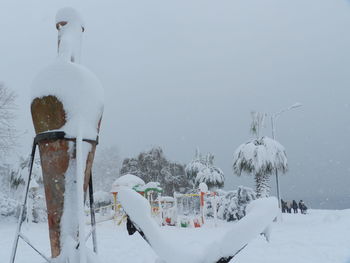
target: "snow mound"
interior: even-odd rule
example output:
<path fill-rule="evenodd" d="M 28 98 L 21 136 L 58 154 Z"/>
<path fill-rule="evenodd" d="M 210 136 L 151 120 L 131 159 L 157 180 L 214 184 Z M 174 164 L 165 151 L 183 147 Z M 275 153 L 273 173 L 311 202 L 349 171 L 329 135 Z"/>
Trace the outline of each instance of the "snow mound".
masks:
<path fill-rule="evenodd" d="M 214 241 L 210 249 L 206 250 L 205 262 L 210 263 L 221 257 L 227 257 L 232 256 L 260 234 L 264 232 L 270 225 L 279 213 L 278 206 L 278 200 L 274 197 L 270 197 L 268 198 L 261 198 L 253 201 L 246 207 L 246 216 L 232 225 L 232 226 L 226 233 L 224 237 L 219 240 Z"/>
<path fill-rule="evenodd" d="M 168 263 L 211 263 L 216 262 L 222 257 L 228 257 L 233 255 L 245 246 L 245 245 L 266 230 L 278 213 L 278 206 L 277 199 L 273 197 L 256 200 L 247 206 L 247 214 L 243 219 L 232 225 L 224 236 L 215 240 L 206 247 L 195 247 L 183 246 L 183 242 L 177 242 L 168 238 L 161 232 L 159 227 L 151 216 L 151 208 L 146 199 L 131 189 L 122 186 L 119 192 L 119 199 L 124 209 L 131 219 L 144 233 L 151 246 L 161 259 Z"/>
<path fill-rule="evenodd" d="M 145 182 L 140 178 L 132 174 L 125 174 L 116 179 L 112 185 L 111 193 L 112 192 L 118 192 L 120 187 L 127 187 L 132 188 L 138 185 L 140 186 L 144 186 L 145 184 Z"/>
<path fill-rule="evenodd" d="M 55 96 L 62 102 L 66 115 L 66 124 L 59 129 L 63 131 L 70 137 L 77 137 L 78 128 L 82 128 L 82 136 L 87 139 L 96 139 L 98 132 L 98 125 L 103 113 L 104 96 L 104 92 L 100 82 L 92 72 L 82 65 L 58 59 L 55 62 L 48 66 L 36 76 L 32 84 L 32 99 L 39 98 L 50 95 Z"/>

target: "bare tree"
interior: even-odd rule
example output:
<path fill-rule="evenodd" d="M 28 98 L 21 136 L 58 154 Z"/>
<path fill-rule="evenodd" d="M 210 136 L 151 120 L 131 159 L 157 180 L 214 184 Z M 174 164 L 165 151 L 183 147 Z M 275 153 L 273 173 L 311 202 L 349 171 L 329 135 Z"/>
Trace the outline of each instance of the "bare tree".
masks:
<path fill-rule="evenodd" d="M 16 107 L 15 102 L 16 97 L 15 93 L 7 88 L 3 82 L 0 82 L 0 154 L 4 154 L 11 148 L 15 145 L 16 131 L 15 127 L 13 123 L 15 116 L 15 111 Z"/>

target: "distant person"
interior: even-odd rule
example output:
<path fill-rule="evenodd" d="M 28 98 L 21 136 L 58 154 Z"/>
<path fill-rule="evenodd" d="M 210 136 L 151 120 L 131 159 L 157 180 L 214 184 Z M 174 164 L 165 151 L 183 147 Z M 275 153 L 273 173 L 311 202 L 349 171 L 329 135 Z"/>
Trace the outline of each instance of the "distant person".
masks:
<path fill-rule="evenodd" d="M 281 203 L 282 213 L 286 213 L 286 203 L 287 202 L 283 201 L 283 199 L 281 199 Z"/>
<path fill-rule="evenodd" d="M 287 208 L 287 212 L 290 213 L 291 213 L 292 205 L 290 201 L 287 201 L 286 204 Z"/>
<path fill-rule="evenodd" d="M 299 208 L 302 214 L 306 214 L 307 207 L 306 206 L 303 200 L 300 200 L 299 203 Z"/>
<path fill-rule="evenodd" d="M 296 213 L 298 213 L 298 205 L 296 201 L 294 200 L 293 199 L 292 204 L 293 212 Z"/>

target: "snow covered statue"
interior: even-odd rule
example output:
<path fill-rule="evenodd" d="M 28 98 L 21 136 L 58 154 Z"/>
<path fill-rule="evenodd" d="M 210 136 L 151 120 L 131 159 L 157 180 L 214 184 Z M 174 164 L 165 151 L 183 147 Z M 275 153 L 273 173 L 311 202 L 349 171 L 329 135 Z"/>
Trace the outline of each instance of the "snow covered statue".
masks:
<path fill-rule="evenodd" d="M 47 207 L 51 248 L 51 255 L 55 262 L 86 262 L 84 223 L 83 219 L 84 215 L 83 207 L 84 195 L 89 183 L 91 172 L 103 110 L 103 89 L 97 77 L 89 70 L 79 63 L 82 35 L 84 31 L 84 25 L 78 13 L 73 8 L 63 8 L 56 14 L 56 27 L 58 31 L 58 55 L 55 61 L 40 72 L 36 77 L 32 85 L 32 96 L 31 111 L 40 153 Z"/>

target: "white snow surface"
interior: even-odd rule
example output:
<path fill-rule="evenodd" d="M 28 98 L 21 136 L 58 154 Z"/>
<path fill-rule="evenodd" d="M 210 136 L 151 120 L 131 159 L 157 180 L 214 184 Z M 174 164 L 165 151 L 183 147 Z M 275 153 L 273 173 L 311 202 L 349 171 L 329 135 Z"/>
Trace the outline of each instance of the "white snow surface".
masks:
<path fill-rule="evenodd" d="M 234 254 L 246 244 L 252 240 L 265 230 L 267 226 L 271 224 L 278 212 L 278 204 L 275 197 L 265 198 L 253 201 L 247 208 L 247 214 L 244 218 L 228 228 L 226 234 L 215 239 L 211 239 L 210 245 L 200 246 L 196 244 L 192 246 L 184 246 L 182 242 L 175 241 L 168 238 L 161 232 L 161 229 L 152 218 L 150 213 L 151 209 L 149 204 L 146 199 L 129 188 L 120 188 L 119 195 L 119 199 L 124 209 L 134 223 L 142 229 L 152 247 L 161 259 L 168 263 L 176 263 L 180 262 L 187 263 L 214 263 L 222 257 L 230 256 Z"/>
<path fill-rule="evenodd" d="M 79 126 L 82 131 L 82 137 L 86 139 L 96 139 L 98 132 L 97 128 L 103 112 L 104 92 L 100 82 L 94 74 L 84 66 L 59 59 L 58 58 L 55 62 L 45 68 L 34 80 L 32 86 L 32 99 L 39 98 L 50 95 L 56 96 L 63 104 L 66 112 L 66 124 L 59 129 L 63 131 L 72 138 L 77 136 Z"/>
<path fill-rule="evenodd" d="M 129 187 L 131 188 L 138 185 L 142 186 L 145 185 L 145 182 L 140 178 L 139 177 L 132 174 L 126 174 L 124 175 L 123 175 L 118 178 L 113 182 L 111 192 L 118 192 L 120 188 L 120 187 L 124 186 L 125 187 Z"/>
<path fill-rule="evenodd" d="M 256 237 L 246 248 L 233 259 L 230 263 L 350 263 L 350 252 L 349 248 L 350 240 L 350 209 L 344 210 L 311 210 L 306 215 L 296 214 L 283 214 L 283 221 L 279 223 L 273 223 L 270 243 L 266 242 L 265 238 L 261 236 Z M 97 225 L 97 234 L 100 262 L 117 263 L 154 263 L 157 257 L 148 244 L 137 233 L 129 237 L 124 224 L 118 226 L 111 220 Z M 220 221 L 218 227 L 187 228 L 165 227 L 160 228 L 160 232 L 169 240 L 191 247 L 203 247 L 209 244 L 215 239 L 224 235 L 235 223 L 228 223 Z M 14 235 L 16 228 L 16 223 L 14 219 L 0 217 L 0 256 L 1 262 L 9 262 Z M 29 224 L 25 223 L 23 227 L 24 234 L 31 240 L 33 244 L 47 255 L 50 254 L 47 223 Z M 15 263 L 44 262 L 31 248 L 20 240 L 18 252 Z M 91 248 L 91 240 L 87 243 Z"/>

